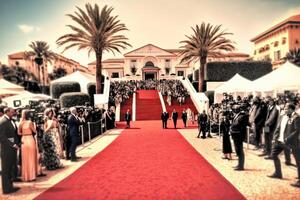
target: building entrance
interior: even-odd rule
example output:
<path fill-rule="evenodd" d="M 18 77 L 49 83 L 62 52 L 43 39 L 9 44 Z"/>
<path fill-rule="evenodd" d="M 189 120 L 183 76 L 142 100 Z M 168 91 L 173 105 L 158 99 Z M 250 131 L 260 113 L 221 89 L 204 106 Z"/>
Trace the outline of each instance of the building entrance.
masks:
<path fill-rule="evenodd" d="M 144 75 L 144 80 L 151 80 L 149 79 L 156 80 L 157 79 L 156 74 L 156 72 L 145 72 Z"/>

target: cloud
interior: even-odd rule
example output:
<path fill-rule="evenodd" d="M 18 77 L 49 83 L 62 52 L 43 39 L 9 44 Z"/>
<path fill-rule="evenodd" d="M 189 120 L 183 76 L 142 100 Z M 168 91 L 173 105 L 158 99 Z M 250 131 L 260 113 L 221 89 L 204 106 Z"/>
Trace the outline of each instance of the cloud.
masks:
<path fill-rule="evenodd" d="M 24 33 L 29 33 L 35 31 L 36 32 L 40 31 L 40 27 L 32 26 L 25 24 L 20 24 L 22 25 L 18 25 L 18 28 Z"/>

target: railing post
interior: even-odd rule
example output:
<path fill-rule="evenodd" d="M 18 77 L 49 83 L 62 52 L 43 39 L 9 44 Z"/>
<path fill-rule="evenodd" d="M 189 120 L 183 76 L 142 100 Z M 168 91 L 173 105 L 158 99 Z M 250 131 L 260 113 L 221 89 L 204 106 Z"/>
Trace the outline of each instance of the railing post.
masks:
<path fill-rule="evenodd" d="M 91 141 L 91 131 L 90 122 L 88 122 L 88 131 L 89 141 Z"/>
<path fill-rule="evenodd" d="M 247 126 L 247 149 L 249 149 L 250 135 L 250 128 L 251 127 Z"/>
<path fill-rule="evenodd" d="M 84 138 L 83 129 L 83 125 L 81 125 L 80 128 L 81 134 L 82 144 L 84 147 Z"/>

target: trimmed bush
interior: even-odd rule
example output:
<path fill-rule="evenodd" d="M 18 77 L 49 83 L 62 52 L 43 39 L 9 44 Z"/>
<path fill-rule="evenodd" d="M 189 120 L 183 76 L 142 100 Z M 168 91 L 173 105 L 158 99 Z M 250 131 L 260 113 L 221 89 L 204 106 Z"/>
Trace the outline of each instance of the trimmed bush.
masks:
<path fill-rule="evenodd" d="M 50 93 L 52 97 L 52 98 L 56 99 L 60 98 L 61 95 L 65 93 L 75 92 L 79 92 L 81 91 L 80 86 L 81 85 L 77 82 L 61 82 L 57 83 L 52 83 L 50 87 Z"/>
<path fill-rule="evenodd" d="M 252 80 L 254 80 L 272 71 L 272 65 L 270 62 L 262 61 L 241 61 L 237 62 L 211 62 L 207 63 L 206 81 L 227 81 L 230 79 L 237 73 L 246 78 Z"/>
<path fill-rule="evenodd" d="M 94 94 L 96 94 L 96 84 L 94 83 L 89 83 L 87 86 L 87 90 L 90 97 L 90 101 L 91 105 L 94 105 Z M 103 94 L 103 89 L 104 85 L 102 85 L 102 92 Z"/>
<path fill-rule="evenodd" d="M 77 92 L 72 92 L 70 93 L 65 93 L 60 96 L 59 100 L 62 108 L 67 108 L 75 106 L 84 106 L 86 102 L 90 102 L 90 98 L 88 94 Z"/>

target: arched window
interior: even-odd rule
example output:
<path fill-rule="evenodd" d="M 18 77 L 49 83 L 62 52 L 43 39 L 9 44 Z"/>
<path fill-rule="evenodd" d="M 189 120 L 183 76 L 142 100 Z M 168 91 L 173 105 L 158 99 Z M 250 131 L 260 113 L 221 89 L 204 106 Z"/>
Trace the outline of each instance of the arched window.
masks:
<path fill-rule="evenodd" d="M 145 67 L 154 67 L 154 66 L 153 62 L 149 61 L 145 63 Z"/>

